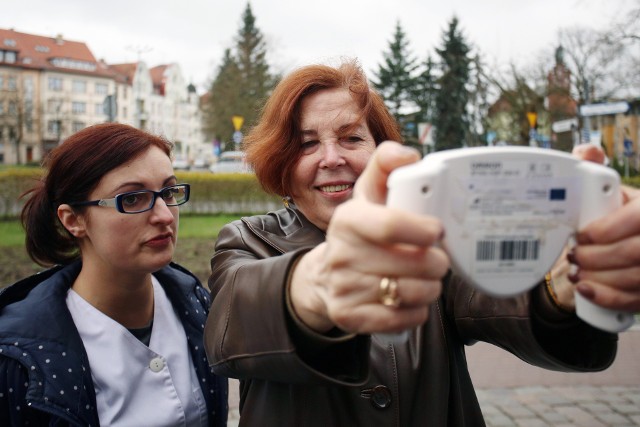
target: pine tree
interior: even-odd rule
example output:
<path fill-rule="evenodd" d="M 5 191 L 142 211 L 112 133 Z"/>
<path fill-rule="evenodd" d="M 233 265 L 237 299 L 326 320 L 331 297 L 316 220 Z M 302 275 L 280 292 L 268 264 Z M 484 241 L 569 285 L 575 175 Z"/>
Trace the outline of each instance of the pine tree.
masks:
<path fill-rule="evenodd" d="M 438 91 L 435 104 L 436 108 L 434 122 L 436 133 L 436 150 L 441 150 L 462 147 L 466 142 L 469 131 L 469 122 L 467 112 L 468 94 L 466 86 L 469 80 L 470 66 L 470 59 L 468 55 L 470 49 L 458 27 L 459 20 L 454 16 L 449 24 L 448 29 L 443 36 L 441 49 L 435 49 L 440 58 L 441 75 L 439 79 Z"/>
<path fill-rule="evenodd" d="M 415 116 L 416 122 L 423 123 L 432 123 L 435 110 L 435 99 L 437 91 L 437 80 L 435 75 L 435 64 L 429 54 L 422 65 L 422 70 L 414 79 L 414 83 L 411 89 L 411 94 L 412 100 L 419 109 Z"/>
<path fill-rule="evenodd" d="M 224 55 L 222 63 L 219 67 L 217 72 L 217 76 L 210 86 L 209 94 L 204 109 L 204 116 L 205 118 L 204 129 L 207 134 L 213 137 L 223 140 L 231 140 L 234 129 L 231 118 L 240 108 L 240 97 L 241 80 L 238 65 L 232 56 L 230 49 L 226 49 Z"/>
<path fill-rule="evenodd" d="M 267 47 L 262 34 L 256 25 L 256 19 L 252 12 L 250 4 L 247 4 L 242 16 L 242 24 L 234 40 L 235 44 L 234 49 L 226 49 L 222 62 L 210 87 L 208 101 L 204 112 L 205 120 L 204 127 L 210 137 L 215 137 L 225 141 L 230 141 L 235 130 L 232 121 L 232 116 L 240 116 L 244 117 L 243 133 L 255 123 L 261 107 L 278 80 L 278 76 L 272 75 L 266 59 Z M 231 147 L 232 143 L 226 146 Z"/>
<path fill-rule="evenodd" d="M 411 90 L 414 84 L 412 75 L 417 67 L 415 58 L 411 54 L 409 47 L 409 42 L 403 30 L 399 21 L 396 24 L 392 40 L 389 42 L 388 51 L 383 53 L 384 63 L 379 65 L 378 71 L 373 73 L 378 81 L 372 81 L 373 85 L 381 95 L 390 111 L 401 124 L 404 109 L 414 107 L 412 100 L 412 95 Z"/>

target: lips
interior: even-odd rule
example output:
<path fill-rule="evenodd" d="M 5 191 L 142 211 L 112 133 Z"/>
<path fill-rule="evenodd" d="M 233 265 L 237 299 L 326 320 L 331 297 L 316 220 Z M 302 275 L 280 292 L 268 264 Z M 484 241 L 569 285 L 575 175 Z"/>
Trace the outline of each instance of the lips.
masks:
<path fill-rule="evenodd" d="M 163 233 L 152 238 L 145 242 L 148 245 L 154 246 L 159 245 L 164 245 L 169 243 L 172 239 L 172 234 L 170 233 Z"/>

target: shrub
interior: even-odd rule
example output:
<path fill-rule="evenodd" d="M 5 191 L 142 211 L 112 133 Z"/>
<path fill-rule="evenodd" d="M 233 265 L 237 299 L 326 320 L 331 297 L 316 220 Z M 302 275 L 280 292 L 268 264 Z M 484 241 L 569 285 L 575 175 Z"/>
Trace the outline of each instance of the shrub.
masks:
<path fill-rule="evenodd" d="M 191 183 L 191 197 L 189 202 L 180 208 L 181 212 L 188 213 L 214 214 L 218 213 L 233 214 L 245 214 L 262 213 L 279 208 L 282 204 L 279 198 L 265 193 L 257 182 L 255 175 L 251 174 L 213 174 L 206 172 L 184 172 L 180 171 L 175 173 L 179 182 Z M 10 168 L 0 171 L 0 219 L 18 218 L 23 205 L 20 195 L 34 186 L 36 181 L 41 177 L 42 170 L 38 168 Z"/>

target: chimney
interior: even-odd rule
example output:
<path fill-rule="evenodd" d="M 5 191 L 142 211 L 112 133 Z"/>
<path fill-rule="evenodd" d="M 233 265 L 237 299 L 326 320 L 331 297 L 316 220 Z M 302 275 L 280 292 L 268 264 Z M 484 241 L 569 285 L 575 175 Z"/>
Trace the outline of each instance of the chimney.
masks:
<path fill-rule="evenodd" d="M 58 45 L 63 45 L 64 43 L 63 37 L 62 34 L 58 34 L 56 37 L 55 43 Z"/>

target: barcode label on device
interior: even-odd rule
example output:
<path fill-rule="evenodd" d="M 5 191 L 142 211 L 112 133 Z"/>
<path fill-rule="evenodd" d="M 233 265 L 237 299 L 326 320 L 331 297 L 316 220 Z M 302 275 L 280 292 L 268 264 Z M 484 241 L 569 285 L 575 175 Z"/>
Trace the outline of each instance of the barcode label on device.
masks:
<path fill-rule="evenodd" d="M 533 240 L 479 240 L 476 244 L 476 261 L 531 261 L 538 260 L 540 243 L 538 238 Z"/>

